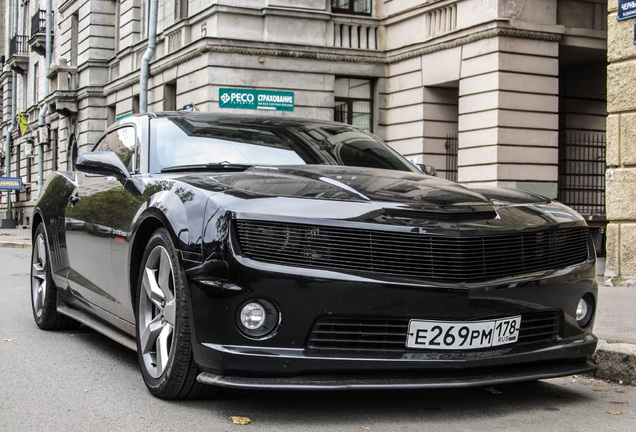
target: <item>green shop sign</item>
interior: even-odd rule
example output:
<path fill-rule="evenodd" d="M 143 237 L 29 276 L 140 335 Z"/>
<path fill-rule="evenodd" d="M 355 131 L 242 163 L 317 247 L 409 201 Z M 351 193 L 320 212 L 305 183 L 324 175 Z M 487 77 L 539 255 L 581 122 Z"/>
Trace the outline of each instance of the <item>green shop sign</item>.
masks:
<path fill-rule="evenodd" d="M 219 108 L 231 108 L 278 111 L 294 111 L 294 92 L 243 89 L 223 88 L 219 88 Z"/>

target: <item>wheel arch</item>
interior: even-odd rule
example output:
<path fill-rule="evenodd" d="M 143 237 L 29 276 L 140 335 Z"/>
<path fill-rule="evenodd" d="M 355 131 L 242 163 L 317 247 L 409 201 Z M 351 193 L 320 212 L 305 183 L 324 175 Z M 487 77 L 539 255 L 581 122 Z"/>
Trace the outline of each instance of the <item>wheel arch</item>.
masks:
<path fill-rule="evenodd" d="M 137 228 L 131 248 L 131 252 L 129 278 L 129 287 L 134 310 L 136 310 L 136 293 L 141 263 L 144 251 L 153 233 L 161 228 L 167 228 L 174 240 L 174 234 L 170 228 L 168 228 L 166 222 L 155 216 L 150 216 L 143 219 Z"/>
<path fill-rule="evenodd" d="M 42 214 L 36 209 L 35 209 L 32 214 L 31 229 L 31 238 L 33 238 L 37 229 L 37 228 L 40 223 L 44 223 L 44 219 Z M 48 231 L 45 226 L 44 228 L 46 233 Z"/>

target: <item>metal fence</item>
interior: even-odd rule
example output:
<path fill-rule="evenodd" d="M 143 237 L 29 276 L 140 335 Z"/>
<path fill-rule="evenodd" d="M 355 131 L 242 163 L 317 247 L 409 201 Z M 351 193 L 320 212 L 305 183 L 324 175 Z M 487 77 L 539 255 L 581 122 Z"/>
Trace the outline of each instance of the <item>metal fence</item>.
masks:
<path fill-rule="evenodd" d="M 605 161 L 606 147 L 606 138 L 604 133 L 582 133 L 580 134 L 570 134 L 560 139 L 559 150 L 558 200 L 574 209 L 586 217 L 590 221 L 606 222 L 605 196 L 605 177 L 606 165 Z"/>
<path fill-rule="evenodd" d="M 458 140 L 457 135 L 449 134 L 446 137 L 445 147 L 446 151 L 446 179 L 457 182 L 458 178 Z"/>

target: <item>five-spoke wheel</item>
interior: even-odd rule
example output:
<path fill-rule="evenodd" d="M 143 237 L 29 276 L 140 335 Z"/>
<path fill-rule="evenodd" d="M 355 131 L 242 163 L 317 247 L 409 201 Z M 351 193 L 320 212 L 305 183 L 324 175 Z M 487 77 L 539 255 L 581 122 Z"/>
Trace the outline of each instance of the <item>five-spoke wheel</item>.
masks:
<path fill-rule="evenodd" d="M 152 394 L 160 398 L 175 399 L 200 397 L 212 393 L 213 389 L 196 381 L 199 371 L 193 359 L 185 278 L 180 271 L 176 251 L 168 231 L 161 227 L 150 237 L 142 259 L 137 289 L 137 347 L 139 362 L 146 385 Z"/>
<path fill-rule="evenodd" d="M 57 312 L 57 290 L 51 274 L 51 268 L 44 227 L 42 224 L 39 224 L 34 232 L 32 246 L 31 283 L 31 287 L 32 307 L 34 319 L 39 328 L 46 330 L 55 330 L 70 329 L 78 327 L 79 323 L 68 317 Z"/>
<path fill-rule="evenodd" d="M 152 378 L 159 378 L 166 370 L 173 345 L 176 313 L 175 306 L 175 285 L 172 261 L 165 247 L 157 244 L 150 252 L 143 268 L 139 306 L 139 330 L 140 346 L 145 367 Z"/>

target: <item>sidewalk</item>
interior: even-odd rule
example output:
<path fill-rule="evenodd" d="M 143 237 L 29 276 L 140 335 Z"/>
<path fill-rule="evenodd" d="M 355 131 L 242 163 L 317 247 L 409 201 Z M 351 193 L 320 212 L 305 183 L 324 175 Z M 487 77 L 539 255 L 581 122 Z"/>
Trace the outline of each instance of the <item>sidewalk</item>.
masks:
<path fill-rule="evenodd" d="M 0 247 L 21 248 L 31 248 L 31 229 L 16 228 L 18 229 L 0 229 Z"/>
<path fill-rule="evenodd" d="M 599 378 L 636 385 L 636 287 L 624 286 L 613 287 L 604 285 L 605 258 L 598 259 L 597 278 L 599 285 L 599 296 L 594 331 L 599 339 L 599 343 L 595 356 L 595 360 L 599 369 L 595 375 Z M 31 248 L 31 233 L 29 229 L 0 229 L 0 247 Z"/>

